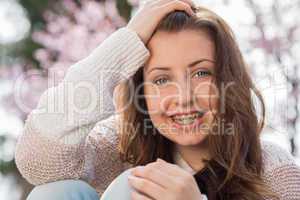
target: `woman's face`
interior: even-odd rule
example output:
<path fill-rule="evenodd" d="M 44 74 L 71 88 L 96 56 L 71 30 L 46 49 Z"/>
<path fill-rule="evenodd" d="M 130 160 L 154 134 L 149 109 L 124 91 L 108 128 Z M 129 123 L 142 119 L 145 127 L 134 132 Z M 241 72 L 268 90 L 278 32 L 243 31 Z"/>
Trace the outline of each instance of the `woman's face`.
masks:
<path fill-rule="evenodd" d="M 212 114 L 216 112 L 218 96 L 218 90 L 213 82 L 214 72 L 214 44 L 205 31 L 185 30 L 177 33 L 172 33 L 159 31 L 155 33 L 147 45 L 151 55 L 143 70 L 144 78 L 144 92 L 149 116 L 156 129 L 167 138 L 177 144 L 185 146 L 196 146 L 202 142 L 207 136 L 209 128 L 212 127 Z"/>

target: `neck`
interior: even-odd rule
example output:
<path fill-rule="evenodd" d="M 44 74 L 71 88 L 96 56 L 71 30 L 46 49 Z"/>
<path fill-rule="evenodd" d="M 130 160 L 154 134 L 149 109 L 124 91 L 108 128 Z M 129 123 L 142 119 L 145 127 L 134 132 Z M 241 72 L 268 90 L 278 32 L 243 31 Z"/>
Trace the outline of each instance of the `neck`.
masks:
<path fill-rule="evenodd" d="M 194 171 L 199 171 L 205 167 L 205 165 L 202 159 L 209 159 L 209 156 L 207 143 L 206 139 L 203 143 L 195 145 L 196 146 L 185 146 L 177 144 L 175 146 L 176 150 L 180 153 L 181 157 L 185 160 Z"/>

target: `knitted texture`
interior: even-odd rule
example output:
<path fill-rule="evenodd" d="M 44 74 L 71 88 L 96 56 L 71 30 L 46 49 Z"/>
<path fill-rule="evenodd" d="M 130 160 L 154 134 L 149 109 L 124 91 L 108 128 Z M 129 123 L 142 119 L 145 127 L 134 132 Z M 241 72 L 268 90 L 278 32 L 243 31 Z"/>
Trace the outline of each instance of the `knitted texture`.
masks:
<path fill-rule="evenodd" d="M 95 49 L 89 56 L 70 67 L 63 81 L 55 87 L 50 88 L 43 93 L 37 106 L 29 115 L 25 123 L 23 134 L 19 137 L 15 152 L 16 165 L 24 178 L 33 185 L 37 185 L 65 179 L 83 179 L 95 187 L 100 196 L 113 179 L 131 166 L 129 163 L 122 163 L 119 158 L 117 147 L 119 139 L 116 126 L 118 117 L 113 102 L 113 90 L 122 81 L 130 77 L 146 62 L 150 55 L 149 51 L 136 33 L 128 28 L 124 27 L 114 32 Z M 276 145 L 269 143 L 263 143 L 263 156 L 265 168 L 264 179 L 272 188 L 280 194 L 282 200 L 300 200 L 300 168 L 295 163 L 291 155 Z"/>

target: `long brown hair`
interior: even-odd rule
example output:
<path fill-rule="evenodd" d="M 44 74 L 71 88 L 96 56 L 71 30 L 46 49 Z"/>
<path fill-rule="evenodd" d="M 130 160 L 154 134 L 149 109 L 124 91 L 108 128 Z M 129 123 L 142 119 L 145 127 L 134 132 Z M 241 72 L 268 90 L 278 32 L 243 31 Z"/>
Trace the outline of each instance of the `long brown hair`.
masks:
<path fill-rule="evenodd" d="M 223 100 L 218 103 L 218 113 L 213 120 L 223 120 L 227 124 L 233 124 L 233 134 L 226 134 L 224 129 L 219 129 L 220 133 L 216 134 L 209 134 L 207 139 L 211 159 L 207 164 L 210 170 L 214 172 L 214 166 L 209 166 L 212 162 L 225 171 L 225 176 L 211 176 L 209 180 L 217 184 L 216 193 L 218 193 L 220 199 L 232 200 L 237 199 L 260 200 L 267 196 L 275 197 L 275 195 L 265 183 L 262 178 L 263 168 L 262 152 L 259 137 L 264 125 L 265 111 L 265 106 L 262 96 L 253 83 L 247 71 L 247 67 L 241 54 L 233 33 L 224 20 L 213 12 L 203 7 L 198 7 L 194 10 L 198 15 L 191 17 L 184 12 L 178 10 L 168 14 L 160 23 L 157 27 L 156 31 L 178 32 L 184 30 L 197 30 L 206 31 L 211 38 L 215 45 L 215 83 L 220 93 L 224 90 L 224 86 L 233 85 L 226 88 L 226 92 L 221 93 Z M 140 112 L 137 106 L 146 110 L 146 105 L 145 98 L 141 98 L 143 95 L 143 88 L 139 87 L 144 81 L 142 67 L 134 75 L 120 86 L 119 90 L 121 98 L 118 103 L 120 107 L 125 108 L 121 114 L 119 130 L 120 136 L 119 148 L 121 159 L 134 165 L 145 165 L 156 160 L 158 157 L 174 164 L 172 157 L 173 147 L 173 143 L 161 135 L 152 123 L 148 114 Z M 254 104 L 252 93 L 256 96 L 260 102 L 261 112 L 260 121 Z"/>

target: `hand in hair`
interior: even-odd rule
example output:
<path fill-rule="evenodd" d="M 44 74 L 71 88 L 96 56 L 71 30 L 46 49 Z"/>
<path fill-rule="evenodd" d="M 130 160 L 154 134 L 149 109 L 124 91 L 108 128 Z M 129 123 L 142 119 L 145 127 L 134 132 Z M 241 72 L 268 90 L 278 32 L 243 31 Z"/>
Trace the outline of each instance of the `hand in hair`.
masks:
<path fill-rule="evenodd" d="M 176 165 L 172 164 L 160 159 L 155 162 L 150 163 L 145 166 L 139 166 L 133 169 L 129 178 L 129 183 L 134 189 L 131 195 L 132 200 L 139 199 L 143 199 L 148 200 L 152 199 L 157 200 L 180 200 L 184 199 L 195 200 L 199 200 L 203 199 L 203 195 L 201 193 L 193 176 L 193 175 Z"/>
<path fill-rule="evenodd" d="M 148 42 L 156 28 L 156 27 L 164 16 L 173 11 L 178 10 L 185 11 L 190 15 L 194 15 L 194 12 L 191 7 L 195 7 L 195 4 L 190 0 L 150 0 L 144 2 L 133 17 L 129 22 L 127 26 L 130 29 L 136 32 L 145 44 Z"/>

